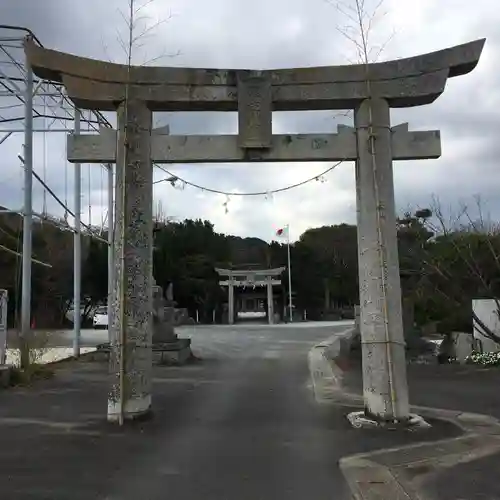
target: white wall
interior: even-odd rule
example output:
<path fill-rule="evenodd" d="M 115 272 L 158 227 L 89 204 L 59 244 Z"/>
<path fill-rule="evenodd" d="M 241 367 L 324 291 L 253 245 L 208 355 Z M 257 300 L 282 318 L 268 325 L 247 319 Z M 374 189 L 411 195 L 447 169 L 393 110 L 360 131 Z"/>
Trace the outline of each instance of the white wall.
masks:
<path fill-rule="evenodd" d="M 497 305 L 495 299 L 474 299 L 472 302 L 472 307 L 474 312 L 482 322 L 496 334 L 500 336 L 500 319 L 497 312 Z M 482 344 L 482 348 L 483 352 L 492 352 L 500 350 L 500 346 L 491 340 L 484 336 L 474 320 L 474 338 L 480 340 Z"/>

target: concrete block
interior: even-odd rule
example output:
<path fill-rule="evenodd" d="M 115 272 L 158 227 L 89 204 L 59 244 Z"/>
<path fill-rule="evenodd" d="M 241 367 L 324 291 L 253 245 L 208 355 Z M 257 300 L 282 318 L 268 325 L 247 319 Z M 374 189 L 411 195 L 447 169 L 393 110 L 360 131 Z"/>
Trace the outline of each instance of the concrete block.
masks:
<path fill-rule="evenodd" d="M 497 310 L 497 299 L 491 298 L 493 299 L 476 299 L 472 301 L 472 307 L 474 312 L 481 322 L 497 335 L 500 335 L 500 317 Z M 473 321 L 474 337 L 480 346 L 482 352 L 496 352 L 500 350 L 500 345 L 484 335 L 483 331 L 479 324 L 475 320 Z"/>
<path fill-rule="evenodd" d="M 0 388 L 5 388 L 10 386 L 11 375 L 11 371 L 12 369 L 11 365 L 0 365 Z"/>
<path fill-rule="evenodd" d="M 460 363 L 465 363 L 466 359 L 474 350 L 474 338 L 472 334 L 464 332 L 453 332 L 452 334 L 455 346 L 455 354 L 456 360 Z"/>
<path fill-rule="evenodd" d="M 191 359 L 193 355 L 191 349 L 191 339 L 178 339 L 177 341 L 154 346 L 154 362 L 159 364 L 176 365 L 182 365 Z"/>
<path fill-rule="evenodd" d="M 447 335 L 446 335 L 439 347 L 439 357 L 443 358 L 443 360 L 451 359 L 455 359 L 460 363 L 465 363 L 467 357 L 473 352 L 475 345 L 475 340 L 472 334 L 464 332 L 453 332 Z"/>

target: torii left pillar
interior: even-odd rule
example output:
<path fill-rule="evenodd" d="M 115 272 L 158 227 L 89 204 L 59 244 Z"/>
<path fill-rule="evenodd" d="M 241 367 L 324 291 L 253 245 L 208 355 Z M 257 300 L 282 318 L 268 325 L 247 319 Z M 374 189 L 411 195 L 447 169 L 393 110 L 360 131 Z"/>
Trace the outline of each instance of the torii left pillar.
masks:
<path fill-rule="evenodd" d="M 230 325 L 234 324 L 235 315 L 234 304 L 234 284 L 232 276 L 230 276 L 228 280 L 228 324 L 231 324 Z"/>
<path fill-rule="evenodd" d="M 273 277 L 269 276 L 266 278 L 267 284 L 267 299 L 268 319 L 268 323 L 273 325 L 274 321 L 274 304 L 273 289 L 272 278 Z"/>
<path fill-rule="evenodd" d="M 108 397 L 108 420 L 112 421 L 133 419 L 148 413 L 151 409 L 152 335 L 153 240 L 152 188 L 153 176 L 151 154 L 152 113 L 143 101 L 132 99 L 121 104 L 118 110 L 118 140 L 115 196 L 116 202 L 116 221 L 114 239 L 115 289 L 110 340 L 112 346 L 110 360 L 111 385 Z"/>
<path fill-rule="evenodd" d="M 66 55 L 61 59 L 52 52 L 38 46 L 28 38 L 25 43 L 25 52 L 34 72 L 38 77 L 63 84 L 69 97 L 77 108 L 84 109 L 117 112 L 118 134 L 109 138 L 112 153 L 109 163 L 116 161 L 114 251 L 115 271 L 114 275 L 115 293 L 113 297 L 111 325 L 109 333 L 111 346 L 110 365 L 110 383 L 107 413 L 108 420 L 122 422 L 144 416 L 151 411 L 151 402 L 153 307 L 153 277 L 152 272 L 153 254 L 152 187 L 153 175 L 151 153 L 152 115 L 153 108 L 150 97 L 150 88 L 140 85 L 142 68 L 132 68 Z M 84 149 L 83 155 L 90 159 L 95 149 L 91 146 Z"/>

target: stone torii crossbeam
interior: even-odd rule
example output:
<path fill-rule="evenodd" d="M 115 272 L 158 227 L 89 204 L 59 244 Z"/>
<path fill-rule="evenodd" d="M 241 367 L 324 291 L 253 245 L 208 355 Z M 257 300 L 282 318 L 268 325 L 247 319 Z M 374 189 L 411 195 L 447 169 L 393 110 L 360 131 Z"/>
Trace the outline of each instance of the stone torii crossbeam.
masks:
<path fill-rule="evenodd" d="M 77 162 L 117 162 L 116 184 L 117 188 L 115 253 L 125 258 L 116 260 L 117 297 L 125 295 L 127 300 L 115 302 L 111 335 L 116 339 L 123 322 L 126 329 L 125 363 L 121 363 L 121 349 L 114 343 L 111 366 L 124 366 L 125 389 L 121 393 L 116 369 L 108 402 L 108 419 L 116 420 L 120 411 L 127 420 L 149 412 L 151 405 L 152 231 L 152 162 L 269 161 L 356 160 L 358 249 L 365 412 L 376 419 L 405 422 L 410 418 L 403 333 L 392 163 L 393 159 L 434 158 L 440 155 L 439 132 L 408 132 L 406 125 L 390 128 L 390 109 L 430 104 L 444 92 L 447 79 L 469 73 L 477 65 L 485 40 L 480 40 L 420 56 L 381 63 L 262 71 L 148 67 L 131 67 L 92 60 L 38 47 L 29 38 L 25 45 L 27 58 L 37 76 L 63 85 L 77 108 L 118 112 L 118 131 L 116 136 L 107 132 L 98 137 L 69 137 L 69 160 Z M 238 111 L 239 127 L 238 136 L 168 136 L 152 133 L 152 114 L 157 111 Z M 340 128 L 337 134 L 272 136 L 272 111 L 332 110 L 353 108 L 355 129 Z M 124 178 L 126 185 L 126 204 L 121 203 Z"/>
<path fill-rule="evenodd" d="M 241 148 L 238 143 L 239 135 L 223 135 L 213 136 L 195 135 L 173 136 L 168 135 L 168 129 L 161 129 L 151 137 L 151 158 L 154 163 L 161 164 L 180 163 L 263 162 L 282 162 L 305 161 L 355 161 L 357 157 L 356 129 L 345 125 L 338 125 L 338 133 L 322 134 L 272 135 L 270 148 L 249 149 Z M 408 122 L 391 128 L 391 147 L 393 160 L 428 159 L 439 158 L 441 154 L 440 131 L 409 131 Z M 117 130 L 102 128 L 98 134 L 69 135 L 67 141 L 68 161 L 75 163 L 81 162 L 90 163 L 115 163 L 117 159 Z"/>

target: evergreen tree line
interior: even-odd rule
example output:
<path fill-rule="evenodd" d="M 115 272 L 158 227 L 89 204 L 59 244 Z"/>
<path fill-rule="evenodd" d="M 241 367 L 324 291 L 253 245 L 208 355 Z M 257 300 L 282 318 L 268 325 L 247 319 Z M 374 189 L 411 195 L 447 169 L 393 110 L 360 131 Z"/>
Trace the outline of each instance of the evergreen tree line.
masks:
<path fill-rule="evenodd" d="M 471 302 L 473 298 L 487 298 L 500 296 L 500 231 L 496 225 L 469 219 L 466 224 L 445 224 L 439 210 L 425 210 L 405 214 L 398 221 L 399 256 L 404 296 L 414 300 L 416 324 L 437 322 L 442 333 L 455 330 L 472 330 Z M 258 238 L 243 238 L 217 233 L 211 223 L 205 220 L 187 220 L 180 222 L 166 221 L 157 223 L 154 235 L 154 276 L 158 285 L 165 289 L 173 282 L 175 300 L 194 317 L 197 310 L 200 322 L 211 322 L 213 310 L 220 310 L 227 297 L 227 291 L 219 286 L 215 267 L 242 267 L 249 264 L 270 268 L 287 265 L 287 249 L 284 243 L 275 241 L 268 243 Z M 308 319 L 352 317 L 354 304 L 358 304 L 357 233 L 354 225 L 340 224 L 307 229 L 291 247 L 292 288 L 294 293 L 294 304 L 299 311 L 306 310 Z M 73 232 L 64 226 L 64 220 L 52 221 L 35 221 L 33 229 L 33 258 L 52 266 L 48 267 L 34 262 L 32 268 L 32 315 L 38 327 L 62 327 L 73 297 Z M 22 218 L 14 214 L 0 214 L 0 287 L 9 291 L 9 324 L 15 325 L 20 310 L 21 276 L 20 254 L 22 246 Z M 83 232 L 82 267 L 82 290 L 83 302 L 89 310 L 107 300 L 107 245 Z M 287 294 L 288 279 L 285 272 L 282 277 L 283 295 Z"/>

